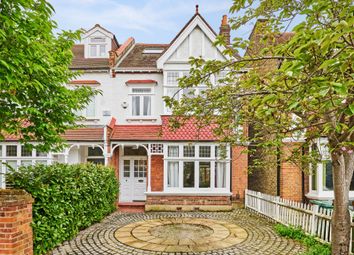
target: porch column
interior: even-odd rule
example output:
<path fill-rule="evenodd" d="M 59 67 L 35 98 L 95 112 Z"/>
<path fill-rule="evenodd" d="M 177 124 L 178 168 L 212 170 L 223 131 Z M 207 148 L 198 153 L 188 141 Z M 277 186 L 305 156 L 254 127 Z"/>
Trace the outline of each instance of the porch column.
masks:
<path fill-rule="evenodd" d="M 151 192 L 151 156 L 150 149 L 149 147 L 148 156 L 148 186 L 147 188 L 148 192 Z"/>
<path fill-rule="evenodd" d="M 65 149 L 64 156 L 64 163 L 67 164 L 68 163 L 68 159 L 69 151 L 68 149 Z"/>

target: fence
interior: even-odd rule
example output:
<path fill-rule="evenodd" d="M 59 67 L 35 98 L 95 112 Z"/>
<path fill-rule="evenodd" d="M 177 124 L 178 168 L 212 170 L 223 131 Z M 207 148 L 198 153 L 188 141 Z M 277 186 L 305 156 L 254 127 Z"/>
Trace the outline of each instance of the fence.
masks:
<path fill-rule="evenodd" d="M 283 199 L 279 197 L 266 194 L 250 190 L 246 190 L 245 203 L 245 207 L 255 211 L 276 221 L 285 225 L 299 226 L 307 233 L 316 237 L 325 242 L 331 242 L 331 225 L 332 209 L 321 208 L 317 205 L 306 204 L 289 200 Z M 350 249 L 352 251 L 352 246 L 353 238 L 352 234 L 354 225 L 353 220 L 352 216 L 352 223 Z"/>

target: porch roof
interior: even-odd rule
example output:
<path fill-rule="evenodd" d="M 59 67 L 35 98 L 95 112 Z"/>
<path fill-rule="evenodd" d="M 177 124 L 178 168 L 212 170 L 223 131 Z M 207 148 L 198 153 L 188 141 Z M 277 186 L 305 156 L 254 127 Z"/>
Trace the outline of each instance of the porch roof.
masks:
<path fill-rule="evenodd" d="M 63 136 L 64 139 L 68 141 L 103 141 L 104 137 L 104 131 L 103 127 L 83 127 L 83 128 L 67 130 Z"/>

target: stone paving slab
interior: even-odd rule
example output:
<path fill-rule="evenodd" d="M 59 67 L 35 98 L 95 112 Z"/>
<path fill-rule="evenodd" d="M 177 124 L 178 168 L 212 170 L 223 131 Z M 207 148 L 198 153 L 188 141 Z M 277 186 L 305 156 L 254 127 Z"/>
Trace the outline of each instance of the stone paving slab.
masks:
<path fill-rule="evenodd" d="M 52 255 L 64 254 L 89 255 L 107 254 L 118 255 L 167 255 L 171 254 L 182 255 L 196 254 L 211 255 L 219 255 L 223 254 L 228 255 L 266 255 L 299 254 L 306 250 L 301 244 L 292 240 L 286 239 L 279 236 L 273 231 L 273 224 L 265 219 L 243 209 L 237 209 L 231 212 L 177 212 L 121 213 L 117 212 L 107 217 L 100 223 L 94 225 L 79 233 L 77 237 L 70 241 L 65 242 L 60 246 L 53 250 Z M 187 237 L 176 244 L 176 238 L 167 238 L 152 235 L 151 229 L 159 227 L 166 224 L 174 224 L 172 223 L 186 224 L 190 223 L 195 224 L 206 224 L 213 232 L 209 238 L 208 242 L 205 242 L 206 237 L 195 238 Z"/>

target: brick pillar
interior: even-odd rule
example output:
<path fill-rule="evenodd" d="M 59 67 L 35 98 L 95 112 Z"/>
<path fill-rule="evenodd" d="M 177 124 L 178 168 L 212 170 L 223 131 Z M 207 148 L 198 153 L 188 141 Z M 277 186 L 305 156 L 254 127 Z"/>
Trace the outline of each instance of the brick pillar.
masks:
<path fill-rule="evenodd" d="M 2 189 L 0 192 L 0 254 L 23 255 L 29 255 L 33 254 L 33 235 L 31 226 L 32 218 L 32 208 L 33 198 L 26 192 L 22 190 Z"/>
<path fill-rule="evenodd" d="M 161 155 L 152 155 L 151 158 L 151 190 L 154 191 L 163 191 L 163 156 Z"/>
<path fill-rule="evenodd" d="M 244 200 L 245 190 L 248 186 L 248 154 L 244 152 L 247 148 L 243 146 L 236 146 L 232 147 L 232 195 L 233 199 L 240 200 L 238 199 Z"/>
<path fill-rule="evenodd" d="M 298 143 L 284 143 L 282 150 L 283 155 L 281 160 L 280 183 L 280 195 L 282 198 L 297 201 L 302 201 L 303 197 L 302 192 L 302 172 L 301 168 L 292 162 L 286 160 L 291 154 L 293 150 L 299 148 L 300 144 Z"/>

